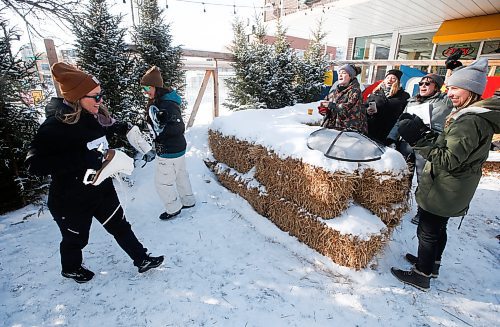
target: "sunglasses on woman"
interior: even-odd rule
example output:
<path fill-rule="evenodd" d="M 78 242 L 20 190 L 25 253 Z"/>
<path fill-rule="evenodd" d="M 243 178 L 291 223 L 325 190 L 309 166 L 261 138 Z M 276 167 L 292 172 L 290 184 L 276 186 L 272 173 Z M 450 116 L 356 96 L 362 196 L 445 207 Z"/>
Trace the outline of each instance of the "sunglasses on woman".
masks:
<path fill-rule="evenodd" d="M 104 94 L 102 91 L 101 93 L 94 95 L 86 95 L 82 97 L 87 98 L 93 98 L 97 104 L 99 102 L 103 99 Z"/>
<path fill-rule="evenodd" d="M 429 86 L 433 83 L 429 82 L 419 82 L 418 85 L 421 86 L 426 85 L 424 86 Z"/>
<path fill-rule="evenodd" d="M 143 91 L 148 92 L 151 90 L 151 86 L 142 86 Z"/>

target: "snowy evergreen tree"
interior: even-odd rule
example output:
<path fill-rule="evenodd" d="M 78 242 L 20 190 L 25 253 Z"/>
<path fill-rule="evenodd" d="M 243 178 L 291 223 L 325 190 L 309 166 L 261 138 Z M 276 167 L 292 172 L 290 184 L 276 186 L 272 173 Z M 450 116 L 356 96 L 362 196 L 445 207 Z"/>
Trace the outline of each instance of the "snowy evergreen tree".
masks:
<path fill-rule="evenodd" d="M 233 26 L 234 37 L 230 49 L 234 56 L 234 61 L 231 65 L 235 71 L 235 76 L 228 78 L 224 81 L 228 89 L 228 93 L 227 102 L 223 104 L 231 110 L 238 110 L 250 108 L 265 108 L 267 107 L 263 100 L 265 84 L 265 79 L 269 76 L 267 68 L 264 64 L 263 58 L 268 58 L 271 52 L 271 47 L 263 43 L 263 38 L 265 31 L 263 25 L 258 25 L 255 34 L 256 39 L 251 42 L 249 42 L 246 34 L 244 24 L 241 20 L 235 19 Z"/>
<path fill-rule="evenodd" d="M 268 79 L 266 84 L 264 100 L 268 108 L 280 108 L 291 105 L 295 103 L 294 85 L 296 72 L 296 66 L 297 58 L 295 52 L 290 46 L 286 38 L 286 30 L 283 26 L 280 19 L 277 20 L 275 40 L 271 57 L 267 62 L 269 66 L 268 71 L 272 72 L 271 78 Z"/>
<path fill-rule="evenodd" d="M 323 32 L 323 23 L 320 19 L 318 23 L 317 29 L 313 32 L 312 39 L 303 57 L 297 63 L 297 73 L 295 89 L 295 94 L 298 102 L 305 103 L 313 102 L 318 100 L 320 95 L 325 73 L 329 62 L 325 59 L 324 52 L 324 46 L 323 42 L 327 34 Z"/>
<path fill-rule="evenodd" d="M 246 82 L 247 69 L 246 58 L 248 52 L 249 46 L 243 21 L 242 21 L 237 18 L 233 21 L 232 26 L 234 35 L 232 43 L 229 48 L 233 55 L 235 60 L 231 64 L 235 72 L 235 75 L 224 80 L 225 85 L 228 89 L 228 93 L 226 101 L 223 105 L 232 110 L 237 110 L 250 103 L 250 95 L 247 91 Z"/>
<path fill-rule="evenodd" d="M 247 41 L 242 21 L 236 21 L 233 25 L 234 38 L 231 48 L 235 61 L 232 65 L 235 70 L 235 76 L 226 80 L 226 84 L 229 89 L 228 100 L 224 105 L 233 110 L 251 108 L 281 108 L 295 103 L 294 84 L 295 79 L 297 58 L 286 39 L 285 31 L 279 22 L 277 31 L 275 44 L 270 45 L 265 42 L 266 30 L 261 20 L 257 17 L 254 27 L 252 41 Z"/>
<path fill-rule="evenodd" d="M 35 69 L 35 61 L 23 62 L 12 53 L 11 41 L 16 38 L 16 30 L 8 27 L 7 20 L 0 17 L 0 142 L 0 190 L 2 197 L 0 208 L 0 214 L 10 210 L 16 209 L 29 203 L 38 198 L 39 194 L 44 190 L 44 180 L 28 175 L 24 162 L 30 143 L 38 128 L 42 103 L 38 108 L 30 103 L 30 90 L 40 87 L 39 78 Z"/>
<path fill-rule="evenodd" d="M 157 0 L 144 0 L 140 8 L 140 24 L 135 28 L 134 39 L 141 62 L 139 68 L 141 77 L 146 72 L 148 68 L 154 65 L 160 68 L 165 86 L 170 86 L 176 89 L 178 93 L 182 96 L 185 88 L 185 73 L 181 59 L 182 53 L 181 47 L 172 45 L 172 37 L 170 33 L 170 25 L 164 22 L 163 17 L 163 9 L 159 8 Z"/>
<path fill-rule="evenodd" d="M 119 27 L 122 20 L 122 15 L 115 16 L 111 15 L 106 0 L 90 0 L 85 12 L 74 21 L 73 28 L 76 38 L 76 48 L 78 59 L 77 64 L 85 71 L 97 77 L 105 94 L 104 101 L 112 115 L 119 120 L 137 122 L 140 109 L 137 105 L 136 100 L 137 95 L 133 90 L 139 78 L 135 73 L 135 59 L 127 48 L 124 39 L 127 30 Z"/>

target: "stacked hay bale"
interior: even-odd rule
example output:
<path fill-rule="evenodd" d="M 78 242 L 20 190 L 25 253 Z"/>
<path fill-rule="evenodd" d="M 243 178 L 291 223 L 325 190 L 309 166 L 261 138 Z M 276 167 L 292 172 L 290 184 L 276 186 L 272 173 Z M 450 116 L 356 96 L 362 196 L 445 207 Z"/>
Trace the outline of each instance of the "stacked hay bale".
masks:
<path fill-rule="evenodd" d="M 393 226 L 397 225 L 403 215 L 408 209 L 408 194 L 409 188 L 407 177 L 404 172 L 397 174 L 393 171 L 380 172 L 375 170 L 369 163 L 355 164 L 358 169 L 344 170 L 332 170 L 307 162 L 298 157 L 283 155 L 283 148 L 287 148 L 286 140 L 280 147 L 263 141 L 249 141 L 249 137 L 239 139 L 237 132 L 232 135 L 224 135 L 224 129 L 213 125 L 209 133 L 209 145 L 214 159 L 208 166 L 214 171 L 222 185 L 246 199 L 258 213 L 269 218 L 281 229 L 296 237 L 307 245 L 341 265 L 358 269 L 365 267 L 380 250 L 388 239 Z M 381 218 L 385 225 L 380 222 L 369 236 L 344 233 L 329 226 L 328 219 L 339 217 L 352 205 L 354 200 Z M 266 124 L 272 127 L 274 122 L 266 120 Z M 273 132 L 279 133 L 279 128 L 275 128 Z M 253 131 L 257 136 L 259 131 Z M 318 129 L 310 126 L 312 130 Z"/>
<path fill-rule="evenodd" d="M 483 174 L 488 175 L 495 175 L 500 174 L 500 151 L 490 151 L 488 159 L 483 165 L 482 170 L 483 170 Z"/>

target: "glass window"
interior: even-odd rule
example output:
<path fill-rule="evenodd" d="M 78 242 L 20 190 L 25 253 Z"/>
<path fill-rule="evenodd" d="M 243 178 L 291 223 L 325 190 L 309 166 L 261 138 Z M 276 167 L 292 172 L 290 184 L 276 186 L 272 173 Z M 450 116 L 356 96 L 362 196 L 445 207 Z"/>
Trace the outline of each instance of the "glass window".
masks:
<path fill-rule="evenodd" d="M 363 37 L 359 37 L 355 38 L 353 57 L 354 60 L 371 59 L 389 59 L 389 51 L 391 42 L 392 34 L 381 34 L 383 35 L 378 35 Z"/>
<path fill-rule="evenodd" d="M 494 54 L 500 55 L 500 40 L 495 40 L 493 41 L 485 41 L 483 47 L 481 54 L 484 55 L 496 55 Z"/>
<path fill-rule="evenodd" d="M 465 42 L 467 43 L 445 44 L 438 44 L 434 59 L 445 59 L 459 49 L 461 49 L 463 53 L 460 59 L 464 59 L 471 60 L 476 59 L 478 50 L 479 48 L 480 42 Z"/>
<path fill-rule="evenodd" d="M 428 33 L 422 33 L 406 35 L 401 35 L 400 37 L 399 46 L 396 59 L 401 60 L 422 60 L 431 59 L 431 55 L 433 47 L 432 38 L 436 32 L 430 32 Z"/>

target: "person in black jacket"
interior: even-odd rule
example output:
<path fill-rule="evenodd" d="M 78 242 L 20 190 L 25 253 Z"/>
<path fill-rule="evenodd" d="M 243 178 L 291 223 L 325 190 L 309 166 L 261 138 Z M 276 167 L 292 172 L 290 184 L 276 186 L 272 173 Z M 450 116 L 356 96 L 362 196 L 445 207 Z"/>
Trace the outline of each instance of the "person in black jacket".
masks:
<path fill-rule="evenodd" d="M 402 75 L 401 71 L 396 69 L 392 69 L 386 72 L 385 78 L 374 90 L 368 97 L 367 102 L 368 124 L 368 136 L 377 141 L 384 144 L 389 133 L 406 106 L 410 95 L 401 88 L 400 83 L 400 79 Z"/>
<path fill-rule="evenodd" d="M 186 142 L 184 135 L 185 127 L 180 109 L 181 99 L 174 89 L 164 87 L 161 73 L 158 67 L 152 66 L 140 80 L 144 93 L 149 97 L 147 121 L 155 137 L 155 145 L 157 156 L 157 162 L 155 178 L 155 184 L 158 194 L 163 202 L 166 210 L 158 217 L 163 220 L 168 220 L 180 214 L 181 210 L 195 206 L 195 200 L 185 162 Z"/>
<path fill-rule="evenodd" d="M 48 199 L 48 207 L 62 234 L 60 250 L 63 277 L 74 279 L 77 283 L 85 283 L 92 279 L 94 273 L 83 266 L 82 249 L 87 245 L 92 220 L 94 216 L 114 238 L 120 246 L 130 257 L 140 273 L 159 266 L 163 261 L 163 256 L 156 257 L 150 256 L 136 237 L 126 219 L 110 177 L 98 185 L 87 185 L 83 183 L 85 173 L 89 169 L 99 170 L 103 164 L 103 154 L 97 148 L 107 149 L 108 145 L 106 134 L 119 132 L 126 134 L 128 124 L 121 124 L 113 120 L 102 103 L 103 94 L 98 79 L 65 63 L 57 63 L 52 66 L 52 74 L 60 86 L 64 98 L 52 98 L 46 109 L 46 118 L 35 136 L 26 160 L 30 172 L 39 175 L 51 175 L 51 180 Z"/>

